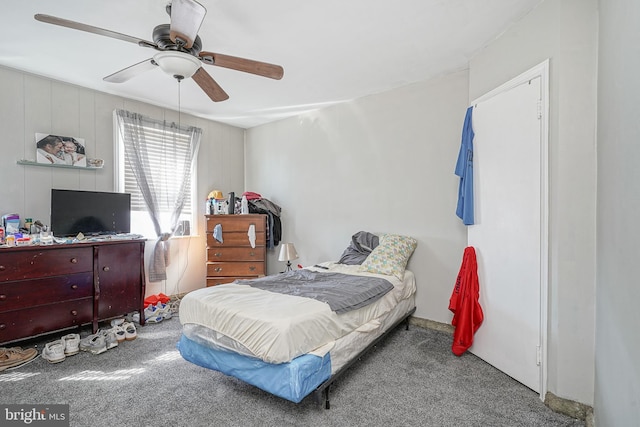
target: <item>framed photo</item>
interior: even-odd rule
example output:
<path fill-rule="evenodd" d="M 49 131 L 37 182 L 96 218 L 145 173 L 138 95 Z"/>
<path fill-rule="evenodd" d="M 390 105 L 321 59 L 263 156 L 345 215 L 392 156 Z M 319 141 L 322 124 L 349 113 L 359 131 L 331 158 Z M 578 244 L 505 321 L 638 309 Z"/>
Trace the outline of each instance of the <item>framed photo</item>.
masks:
<path fill-rule="evenodd" d="M 36 145 L 36 161 L 39 163 L 64 165 L 80 167 L 87 167 L 87 161 L 84 143 L 84 139 L 75 137 L 63 136 L 40 133 L 35 133 Z"/>

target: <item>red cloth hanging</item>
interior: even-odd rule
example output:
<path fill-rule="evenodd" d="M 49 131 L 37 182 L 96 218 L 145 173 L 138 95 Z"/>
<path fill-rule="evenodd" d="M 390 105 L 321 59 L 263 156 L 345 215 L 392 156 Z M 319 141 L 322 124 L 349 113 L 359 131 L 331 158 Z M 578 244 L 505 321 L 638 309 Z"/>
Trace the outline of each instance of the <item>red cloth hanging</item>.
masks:
<path fill-rule="evenodd" d="M 471 246 L 465 248 L 461 267 L 450 299 L 449 310 L 453 312 L 454 316 L 451 323 L 454 327 L 452 350 L 455 355 L 460 356 L 473 344 L 473 338 L 475 333 L 482 323 L 483 319 L 483 312 L 479 302 L 479 283 L 477 273 L 477 263 L 475 249 Z"/>

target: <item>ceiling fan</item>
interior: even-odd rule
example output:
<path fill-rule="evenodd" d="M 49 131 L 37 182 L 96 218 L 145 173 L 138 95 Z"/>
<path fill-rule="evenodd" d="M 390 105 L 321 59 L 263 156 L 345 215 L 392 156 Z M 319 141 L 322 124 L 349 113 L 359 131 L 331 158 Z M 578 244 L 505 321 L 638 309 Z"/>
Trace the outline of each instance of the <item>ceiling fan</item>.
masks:
<path fill-rule="evenodd" d="M 191 77 L 214 102 L 224 101 L 230 97 L 201 65 L 202 63 L 245 72 L 278 80 L 283 77 L 284 71 L 281 66 L 253 60 L 210 52 L 201 50 L 202 44 L 198 33 L 206 13 L 206 8 L 194 0 L 174 0 L 165 7 L 170 17 L 170 24 L 160 24 L 153 29 L 153 42 L 105 29 L 45 14 L 37 14 L 33 17 L 39 21 L 109 37 L 137 44 L 143 47 L 151 48 L 158 51 L 153 57 L 106 76 L 103 80 L 114 83 L 121 83 L 158 66 L 165 72 L 178 80 Z"/>

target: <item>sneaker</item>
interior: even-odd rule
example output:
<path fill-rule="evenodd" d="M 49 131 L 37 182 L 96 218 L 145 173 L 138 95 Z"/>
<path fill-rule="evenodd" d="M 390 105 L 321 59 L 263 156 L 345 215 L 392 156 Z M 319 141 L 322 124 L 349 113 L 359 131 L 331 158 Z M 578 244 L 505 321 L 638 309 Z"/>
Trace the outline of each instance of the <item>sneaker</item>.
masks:
<path fill-rule="evenodd" d="M 163 320 L 169 319 L 172 317 L 172 313 L 171 308 L 169 304 L 159 302 L 156 306 L 157 310 L 158 316 L 162 317 Z"/>
<path fill-rule="evenodd" d="M 123 318 L 117 318 L 119 319 L 114 319 L 110 321 L 110 324 L 112 328 L 117 326 L 121 326 L 125 321 L 125 319 Z"/>
<path fill-rule="evenodd" d="M 121 325 L 117 325 L 112 328 L 113 331 L 116 337 L 117 342 L 120 343 L 124 342 L 126 338 L 126 333 L 124 327 Z"/>
<path fill-rule="evenodd" d="M 144 316 L 145 322 L 152 323 L 158 323 L 163 320 L 163 318 L 158 311 L 158 308 L 154 305 L 148 305 L 144 310 Z M 137 311 L 131 315 L 131 321 L 140 324 L 140 315 Z"/>
<path fill-rule="evenodd" d="M 152 305 L 150 305 L 144 309 L 145 321 L 145 322 L 152 323 L 158 323 L 162 321 L 163 317 L 161 312 L 158 306 Z M 159 306 L 162 303 L 158 303 Z"/>
<path fill-rule="evenodd" d="M 12 348 L 0 348 L 0 371 L 2 371 L 22 365 L 31 361 L 38 355 L 38 351 L 34 348 L 23 349 L 20 347 L 14 347 Z"/>
<path fill-rule="evenodd" d="M 131 315 L 130 319 L 126 319 L 130 322 L 134 322 L 139 324 L 140 322 L 140 316 L 138 312 L 136 312 Z"/>
<path fill-rule="evenodd" d="M 129 341 L 133 340 L 137 338 L 137 332 L 136 328 L 134 324 L 130 322 L 126 322 L 123 326 L 123 327 L 125 331 L 125 340 Z"/>
<path fill-rule="evenodd" d="M 79 346 L 80 350 L 89 352 L 93 354 L 100 354 L 107 351 L 107 348 L 104 336 L 100 333 L 96 333 L 81 339 Z"/>
<path fill-rule="evenodd" d="M 64 343 L 64 352 L 65 356 L 69 356 L 77 354 L 79 352 L 80 334 L 68 334 L 61 338 Z"/>
<path fill-rule="evenodd" d="M 65 348 L 64 340 L 60 339 L 46 344 L 42 352 L 42 358 L 52 363 L 58 363 L 64 361 L 66 357 L 64 352 Z"/>
<path fill-rule="evenodd" d="M 106 349 L 111 349 L 118 346 L 117 336 L 113 328 L 109 329 L 102 329 L 98 330 L 97 334 L 100 334 L 104 338 Z"/>

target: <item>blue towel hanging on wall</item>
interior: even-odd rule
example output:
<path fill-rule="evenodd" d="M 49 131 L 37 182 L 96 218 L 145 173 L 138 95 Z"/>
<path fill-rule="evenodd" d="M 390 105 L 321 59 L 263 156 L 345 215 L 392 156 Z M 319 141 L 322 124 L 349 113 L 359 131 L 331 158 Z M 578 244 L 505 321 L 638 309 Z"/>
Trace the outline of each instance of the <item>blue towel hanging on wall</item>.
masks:
<path fill-rule="evenodd" d="M 465 225 L 474 225 L 474 205 L 473 182 L 473 146 L 474 132 L 472 126 L 472 116 L 473 106 L 467 109 L 463 128 L 461 145 L 455 169 L 455 174 L 460 177 L 456 215 L 462 219 Z"/>

